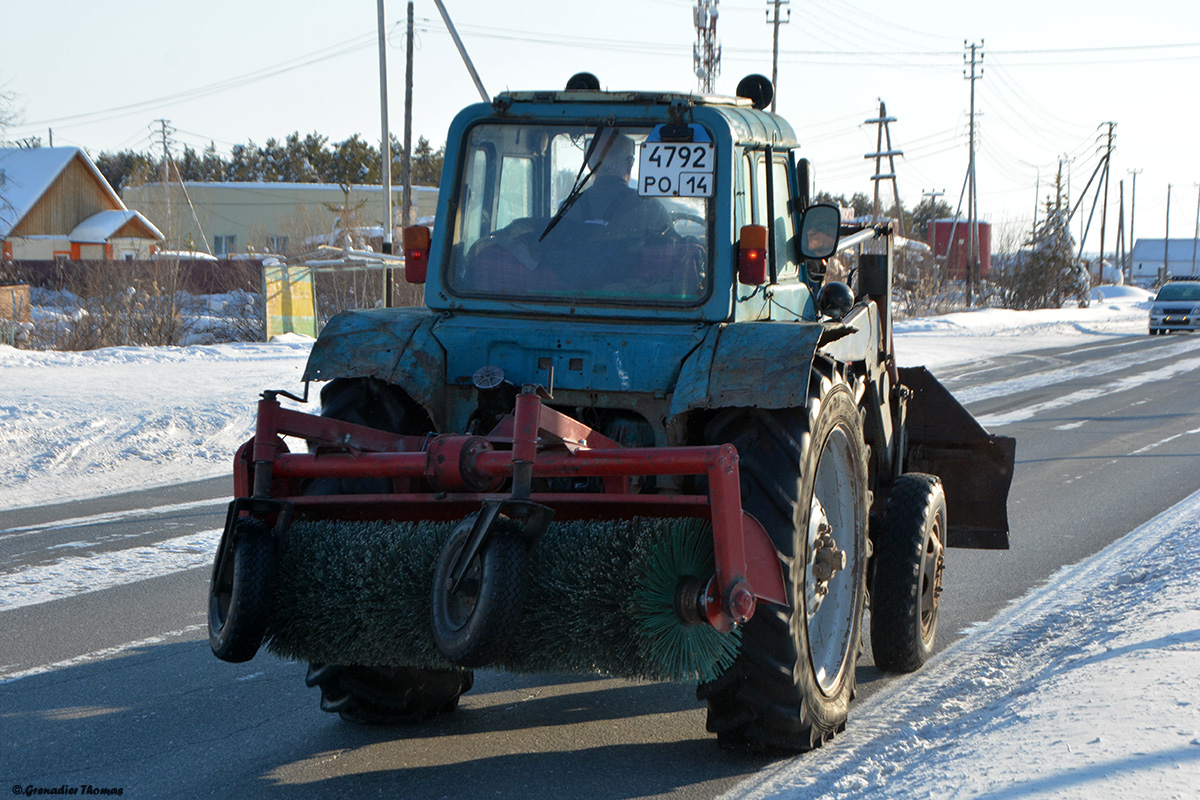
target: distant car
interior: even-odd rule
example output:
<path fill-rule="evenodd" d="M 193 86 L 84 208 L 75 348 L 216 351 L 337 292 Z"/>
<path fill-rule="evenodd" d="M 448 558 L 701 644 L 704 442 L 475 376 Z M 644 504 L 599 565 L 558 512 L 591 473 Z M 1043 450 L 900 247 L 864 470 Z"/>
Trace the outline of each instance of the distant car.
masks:
<path fill-rule="evenodd" d="M 1172 279 L 1161 287 L 1154 299 L 1149 314 L 1149 333 L 1152 335 L 1174 331 L 1193 331 L 1200 330 L 1200 278 L 1187 280 Z"/>

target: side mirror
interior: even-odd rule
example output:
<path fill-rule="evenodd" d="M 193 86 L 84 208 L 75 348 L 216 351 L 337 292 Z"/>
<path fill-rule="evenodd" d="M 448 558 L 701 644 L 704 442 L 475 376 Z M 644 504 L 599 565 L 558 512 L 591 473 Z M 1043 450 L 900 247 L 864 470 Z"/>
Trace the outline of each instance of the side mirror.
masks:
<path fill-rule="evenodd" d="M 829 204 L 815 204 L 805 210 L 801 222 L 800 251 L 804 258 L 817 260 L 829 258 L 837 251 L 840 223 L 840 211 L 836 206 Z"/>
<path fill-rule="evenodd" d="M 745 225 L 740 229 L 739 240 L 738 280 L 745 285 L 761 285 L 767 281 L 767 248 L 768 234 L 766 226 L 756 225 Z"/>
<path fill-rule="evenodd" d="M 415 284 L 423 284 L 427 276 L 431 238 L 431 231 L 429 227 L 420 225 L 412 225 L 403 230 L 403 242 L 405 262 L 405 278 L 408 283 Z"/>

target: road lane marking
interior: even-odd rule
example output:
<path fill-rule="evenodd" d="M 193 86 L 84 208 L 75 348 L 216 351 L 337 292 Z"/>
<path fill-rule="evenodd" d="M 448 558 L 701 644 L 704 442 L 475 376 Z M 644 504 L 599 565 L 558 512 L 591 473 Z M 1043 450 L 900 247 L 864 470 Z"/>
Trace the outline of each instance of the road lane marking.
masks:
<path fill-rule="evenodd" d="M 1141 366 L 1151 361 L 1177 357 L 1200 348 L 1200 340 L 1156 349 L 1150 352 L 1139 352 L 1123 354 L 1103 360 L 1027 374 L 1023 376 L 954 391 L 955 397 L 964 404 L 1005 396 L 1082 378 L 1094 377 Z"/>
<path fill-rule="evenodd" d="M 223 500 L 209 500 L 156 506 L 147 508 L 105 513 L 69 518 L 38 524 L 0 529 L 0 539 L 40 532 L 103 524 L 202 509 L 218 510 L 223 504 Z"/>
<path fill-rule="evenodd" d="M 135 548 L 97 553 L 86 556 L 68 556 L 51 563 L 0 574 L 0 612 L 53 601 L 169 575 L 211 564 L 223 529 L 211 529 Z"/>
<path fill-rule="evenodd" d="M 1164 382 L 1178 374 L 1200 369 L 1200 357 L 1179 361 L 1162 368 L 1126 377 L 1102 386 L 1089 388 L 1024 407 L 976 417 L 980 424 L 989 429 L 1027 420 L 1040 413 L 1051 410 L 1055 410 L 1117 392 L 1129 390 L 1149 383 Z"/>
<path fill-rule="evenodd" d="M 172 639 L 181 637 L 206 628 L 206 624 L 196 624 L 174 631 L 168 632 L 143 639 L 95 651 L 50 664 L 9 673 L 5 671 L 10 667 L 0 666 L 0 685 L 42 674 L 106 659 L 131 650 L 162 644 Z"/>
<path fill-rule="evenodd" d="M 1163 439 L 1140 448 L 1131 452 L 1130 455 L 1136 455 L 1144 453 L 1187 435 L 1194 435 L 1200 433 L 1200 428 L 1196 428 L 1167 437 Z"/>

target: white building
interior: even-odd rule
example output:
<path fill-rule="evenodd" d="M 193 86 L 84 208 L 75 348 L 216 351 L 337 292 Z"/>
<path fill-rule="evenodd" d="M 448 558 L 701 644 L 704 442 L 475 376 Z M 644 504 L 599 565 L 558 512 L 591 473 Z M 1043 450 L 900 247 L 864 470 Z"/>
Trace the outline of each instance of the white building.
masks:
<path fill-rule="evenodd" d="M 1150 239 L 1138 238 L 1130 254 L 1132 282 L 1139 285 L 1149 285 L 1157 283 L 1161 278 L 1164 267 L 1164 238 Z M 1170 239 L 1166 251 L 1166 276 L 1200 276 L 1200 240 L 1192 239 Z"/>

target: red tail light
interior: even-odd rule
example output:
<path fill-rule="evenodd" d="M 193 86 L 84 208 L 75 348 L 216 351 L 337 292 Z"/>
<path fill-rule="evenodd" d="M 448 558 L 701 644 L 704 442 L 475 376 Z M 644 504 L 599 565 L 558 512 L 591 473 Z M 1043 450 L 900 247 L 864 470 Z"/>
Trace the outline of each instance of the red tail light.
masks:
<path fill-rule="evenodd" d="M 414 284 L 421 284 L 425 282 L 428 270 L 429 252 L 431 240 L 431 230 L 428 226 L 415 225 L 404 228 L 403 239 L 405 262 L 405 277 L 407 282 Z"/>
<path fill-rule="evenodd" d="M 765 283 L 767 279 L 767 227 L 759 225 L 745 225 L 740 229 L 738 275 L 738 279 L 741 283 L 749 285 L 759 285 Z"/>

